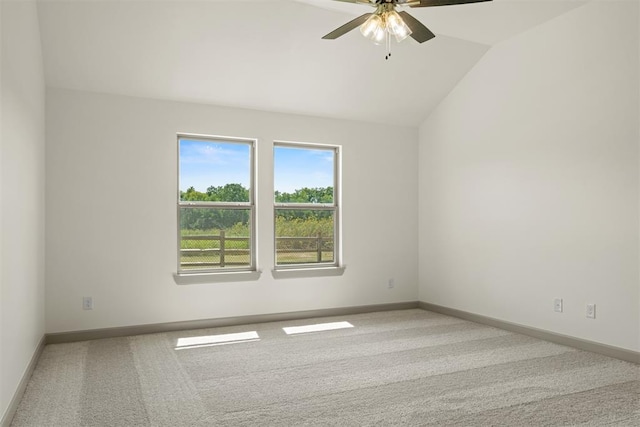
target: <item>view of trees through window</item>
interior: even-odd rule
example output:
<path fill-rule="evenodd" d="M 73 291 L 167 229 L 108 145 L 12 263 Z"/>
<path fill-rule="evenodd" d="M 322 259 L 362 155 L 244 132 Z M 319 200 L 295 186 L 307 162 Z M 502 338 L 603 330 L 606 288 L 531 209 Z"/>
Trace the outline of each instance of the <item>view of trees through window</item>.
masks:
<path fill-rule="evenodd" d="M 336 264 L 336 211 L 335 175 L 336 149 L 331 147 L 296 144 L 276 144 L 274 148 L 274 183 L 276 264 L 281 266 L 305 264 Z"/>
<path fill-rule="evenodd" d="M 179 137 L 179 194 L 178 209 L 180 234 L 179 267 L 180 271 L 204 271 L 220 269 L 252 269 L 254 265 L 253 242 L 254 204 L 250 186 L 253 181 L 253 141 L 239 140 L 222 140 L 201 138 Z"/>
<path fill-rule="evenodd" d="M 334 219 L 332 211 L 307 210 L 290 210 L 282 209 L 277 211 L 275 220 L 276 238 L 282 238 L 277 245 L 281 252 L 280 261 L 294 263 L 301 260 L 305 262 L 329 262 L 333 261 L 333 245 Z M 233 249 L 247 249 L 250 233 L 250 211 L 246 209 L 210 209 L 187 208 L 182 210 L 180 220 L 183 249 L 219 249 L 219 241 L 191 240 L 194 236 L 219 236 L 222 230 L 227 238 L 244 238 L 234 242 Z M 181 201 L 214 202 L 218 201 L 249 202 L 249 191 L 240 184 L 235 183 L 219 187 L 210 187 L 204 192 L 199 192 L 192 187 L 180 192 Z M 289 193 L 275 192 L 275 202 L 308 204 L 317 203 L 331 203 L 333 199 L 333 187 L 317 188 L 305 188 Z M 321 257 L 318 257 L 318 235 L 320 239 Z"/>
<path fill-rule="evenodd" d="M 254 204 L 251 183 L 253 179 L 252 143 L 247 141 L 229 141 L 179 137 L 179 197 L 178 206 L 180 242 L 180 271 L 201 271 L 221 269 L 251 269 L 253 265 Z M 275 145 L 274 150 L 274 175 L 275 179 L 274 204 L 276 265 L 335 263 L 336 216 L 334 182 L 335 148 L 321 149 Z"/>

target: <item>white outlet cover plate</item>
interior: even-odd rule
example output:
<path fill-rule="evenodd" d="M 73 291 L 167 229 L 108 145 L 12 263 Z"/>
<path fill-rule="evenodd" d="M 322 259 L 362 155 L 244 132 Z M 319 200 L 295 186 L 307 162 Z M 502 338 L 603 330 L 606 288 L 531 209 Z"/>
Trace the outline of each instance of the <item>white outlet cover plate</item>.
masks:
<path fill-rule="evenodd" d="M 557 312 L 563 312 L 563 301 L 561 298 L 557 298 L 555 299 L 554 300 L 554 311 Z"/>
<path fill-rule="evenodd" d="M 589 318 L 595 319 L 596 315 L 596 305 L 594 304 L 587 304 L 586 309 L 586 317 Z"/>

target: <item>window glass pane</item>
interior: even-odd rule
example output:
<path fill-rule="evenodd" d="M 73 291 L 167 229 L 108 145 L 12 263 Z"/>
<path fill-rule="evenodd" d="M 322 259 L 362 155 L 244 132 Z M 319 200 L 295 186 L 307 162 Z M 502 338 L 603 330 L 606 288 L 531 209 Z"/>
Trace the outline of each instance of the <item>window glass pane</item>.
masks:
<path fill-rule="evenodd" d="M 334 263 L 334 222 L 335 212 L 331 210 L 310 210 L 276 209 L 275 214 L 276 250 L 276 265 L 294 264 Z"/>
<path fill-rule="evenodd" d="M 331 149 L 316 149 L 275 145 L 274 150 L 274 179 L 275 203 L 333 203 L 334 197 L 334 165 L 335 151 Z"/>
<path fill-rule="evenodd" d="M 179 180 L 180 200 L 198 202 L 249 202 L 251 159 L 249 143 L 240 143 L 179 138 L 179 167 L 180 173 Z"/>
<path fill-rule="evenodd" d="M 251 242 L 250 235 L 251 209 L 207 208 L 194 208 L 182 207 L 180 211 L 180 265 L 182 270 L 195 270 L 225 268 L 245 268 L 251 266 Z"/>

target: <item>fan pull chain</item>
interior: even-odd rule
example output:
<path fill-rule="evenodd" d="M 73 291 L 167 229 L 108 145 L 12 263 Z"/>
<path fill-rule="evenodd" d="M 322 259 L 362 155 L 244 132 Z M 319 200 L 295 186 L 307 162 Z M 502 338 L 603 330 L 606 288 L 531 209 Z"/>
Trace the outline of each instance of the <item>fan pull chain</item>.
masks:
<path fill-rule="evenodd" d="M 387 55 L 385 56 L 385 60 L 387 60 L 390 58 L 391 54 L 391 36 L 389 32 L 386 32 L 386 39 Z"/>

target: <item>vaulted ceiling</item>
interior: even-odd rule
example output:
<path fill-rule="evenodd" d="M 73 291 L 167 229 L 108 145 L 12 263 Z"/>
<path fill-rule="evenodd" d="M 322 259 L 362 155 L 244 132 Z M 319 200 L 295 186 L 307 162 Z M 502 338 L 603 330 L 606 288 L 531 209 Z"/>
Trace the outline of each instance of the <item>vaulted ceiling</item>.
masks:
<path fill-rule="evenodd" d="M 496 0 L 484 3 L 407 10 L 436 34 L 436 38 L 423 44 L 409 39 L 400 44 L 393 43 L 391 60 L 385 60 L 385 49 L 374 45 L 355 30 L 336 40 L 321 40 L 323 35 L 368 10 L 368 6 L 325 0 L 96 1 L 92 0 L 61 1 L 43 0 L 38 5 L 46 83 L 54 87 L 228 106 L 410 126 L 418 126 L 456 84 L 492 46 L 583 4 L 584 0 Z"/>

